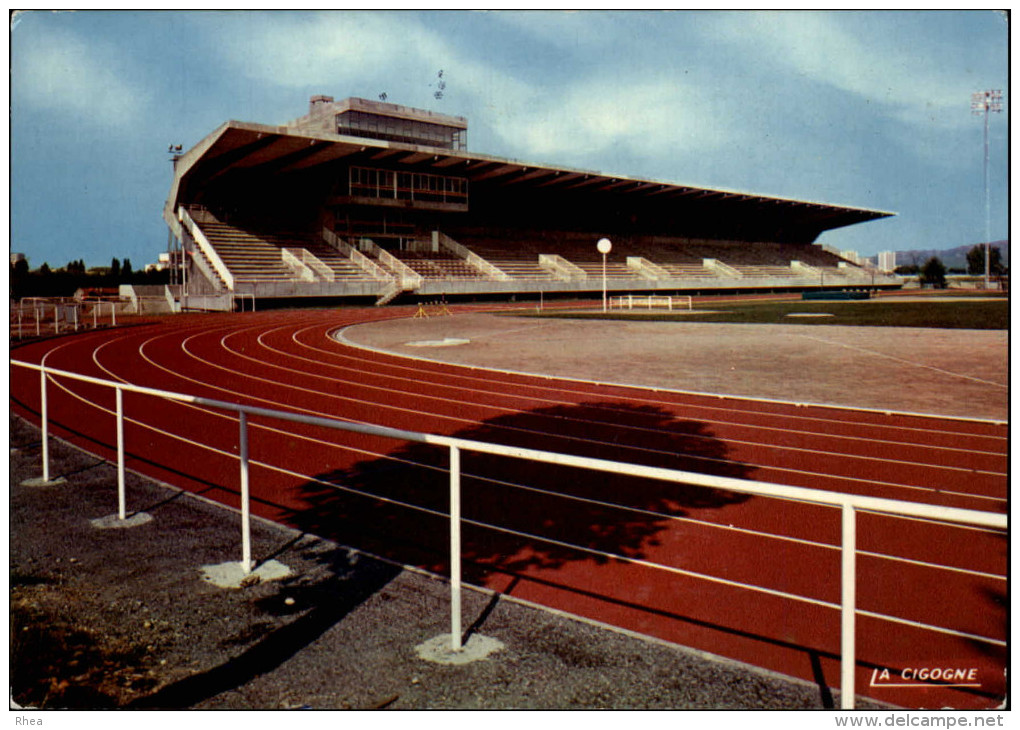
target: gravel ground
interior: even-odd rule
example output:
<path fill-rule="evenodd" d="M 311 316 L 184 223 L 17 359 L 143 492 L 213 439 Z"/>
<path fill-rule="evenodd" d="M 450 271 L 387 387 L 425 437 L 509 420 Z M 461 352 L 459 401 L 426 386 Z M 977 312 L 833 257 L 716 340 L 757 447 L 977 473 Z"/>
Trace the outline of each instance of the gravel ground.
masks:
<path fill-rule="evenodd" d="M 862 408 L 886 409 L 960 417 L 1005 420 L 1009 418 L 1009 332 L 992 330 L 929 330 L 915 328 L 643 322 L 541 319 L 462 313 L 425 319 L 404 318 L 346 327 L 342 336 L 349 342 L 403 355 L 453 363 L 615 383 Z"/>
<path fill-rule="evenodd" d="M 201 566 L 239 560 L 239 519 L 233 512 L 129 473 L 127 481 L 128 508 L 152 515 L 151 523 L 124 529 L 97 529 L 89 521 L 116 513 L 116 473 L 112 466 L 55 440 L 51 448 L 51 477 L 64 476 L 63 486 L 26 487 L 20 482 L 40 474 L 39 430 L 10 416 L 10 600 L 12 708 L 339 709 L 784 709 L 823 708 L 835 699 L 816 686 L 677 647 L 618 632 L 481 592 L 464 592 L 464 626 L 471 636 L 497 639 L 504 647 L 486 658 L 463 665 L 440 664 L 420 658 L 415 647 L 449 630 L 447 583 L 266 522 L 253 522 L 254 555 L 259 560 L 277 559 L 294 571 L 291 577 L 235 589 L 219 588 L 201 579 Z"/>

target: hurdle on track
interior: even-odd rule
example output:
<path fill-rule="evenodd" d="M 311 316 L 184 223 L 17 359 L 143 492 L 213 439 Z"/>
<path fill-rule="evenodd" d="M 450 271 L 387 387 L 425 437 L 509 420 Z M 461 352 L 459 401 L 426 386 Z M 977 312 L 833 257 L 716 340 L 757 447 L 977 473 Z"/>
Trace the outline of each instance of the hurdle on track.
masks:
<path fill-rule="evenodd" d="M 621 295 L 610 298 L 610 308 L 627 309 L 631 310 L 636 307 L 648 309 L 659 308 L 665 308 L 671 311 L 675 308 L 693 310 L 692 297 L 688 295 Z"/>
<path fill-rule="evenodd" d="M 122 392 L 129 391 L 237 413 L 239 421 L 239 445 L 242 552 L 241 566 L 246 573 L 251 571 L 248 416 L 256 416 L 449 448 L 451 587 L 451 651 L 462 650 L 460 550 L 461 540 L 461 451 L 474 452 L 622 475 L 835 507 L 841 512 L 841 603 L 824 604 L 841 612 L 841 708 L 855 708 L 856 631 L 856 558 L 856 514 L 861 511 L 1008 530 L 1008 516 L 1004 514 L 836 492 L 620 462 L 510 446 L 274 410 L 111 381 L 11 359 L 10 365 L 40 372 L 43 482 L 49 482 L 47 381 L 59 377 L 114 388 L 117 396 L 118 517 L 125 520 L 123 407 Z M 612 553 L 612 558 L 680 574 L 696 575 L 713 583 L 730 584 L 729 580 Z M 745 586 L 748 590 L 790 597 L 794 595 L 763 587 Z M 983 637 L 983 642 L 1006 646 L 1007 642 Z M 490 524 L 491 529 L 507 530 Z"/>

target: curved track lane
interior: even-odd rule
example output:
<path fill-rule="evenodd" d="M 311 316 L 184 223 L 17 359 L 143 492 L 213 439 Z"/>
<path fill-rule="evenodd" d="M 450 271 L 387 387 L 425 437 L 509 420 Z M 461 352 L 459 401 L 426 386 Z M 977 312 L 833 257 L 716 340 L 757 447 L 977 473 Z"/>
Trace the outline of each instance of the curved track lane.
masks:
<path fill-rule="evenodd" d="M 348 325 L 408 312 L 372 309 L 177 318 L 171 326 L 153 325 L 81 334 L 18 347 L 12 357 L 118 381 L 252 405 L 559 452 L 764 481 L 991 511 L 1006 511 L 1007 429 L 996 424 L 793 405 L 524 376 L 408 359 L 349 347 L 333 336 Z M 465 578 L 520 598 L 821 683 L 838 684 L 839 515 L 836 509 L 464 454 Z M 863 513 L 858 518 L 858 689 L 864 694 L 905 706 L 992 707 L 1004 693 L 1007 539 L 999 532 Z M 446 454 L 439 449 L 252 417 L 250 424 L 253 509 L 263 516 L 437 573 L 447 572 Z M 237 416 L 126 393 L 126 441 L 130 468 L 234 506 L 238 501 Z M 67 380 L 49 384 L 52 431 L 108 458 L 114 455 L 114 399 L 111 390 Z M 871 687 L 874 672 L 920 666 L 977 668 L 979 687 Z M 12 369 L 12 405 L 30 417 L 39 409 L 38 375 Z"/>

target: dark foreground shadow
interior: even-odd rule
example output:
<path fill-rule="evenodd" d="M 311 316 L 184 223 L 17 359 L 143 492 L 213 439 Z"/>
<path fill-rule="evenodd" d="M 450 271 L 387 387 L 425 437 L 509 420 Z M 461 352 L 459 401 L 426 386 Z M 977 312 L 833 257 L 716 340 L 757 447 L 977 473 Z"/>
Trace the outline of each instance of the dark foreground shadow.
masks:
<path fill-rule="evenodd" d="M 377 561 L 352 561 L 347 550 L 334 550 L 322 559 L 328 562 L 330 578 L 313 584 L 302 584 L 299 577 L 282 581 L 279 593 L 260 600 L 259 607 L 266 612 L 280 616 L 290 613 L 285 597 L 294 599 L 292 605 L 303 607 L 301 615 L 267 634 L 251 647 L 212 669 L 189 676 L 129 704 L 128 708 L 189 708 L 218 695 L 242 686 L 262 675 L 272 672 L 311 644 L 399 574 L 400 568 Z"/>
<path fill-rule="evenodd" d="M 462 451 L 462 554 L 465 579 L 480 581 L 493 571 L 514 575 L 532 568 L 554 569 L 574 560 L 603 564 L 615 555 L 641 559 L 671 518 L 694 510 L 715 509 L 747 499 L 744 494 Z M 285 521 L 304 532 L 320 535 L 377 555 L 446 575 L 449 570 L 449 449 L 411 443 L 389 452 L 385 457 L 360 461 L 347 469 L 327 473 L 300 487 L 301 498 L 310 507 L 289 512 Z M 747 477 L 747 467 L 727 459 L 727 447 L 701 422 L 677 420 L 672 414 L 657 408 L 594 403 L 575 406 L 558 406 L 498 417 L 454 434 L 458 438 L 732 477 Z"/>

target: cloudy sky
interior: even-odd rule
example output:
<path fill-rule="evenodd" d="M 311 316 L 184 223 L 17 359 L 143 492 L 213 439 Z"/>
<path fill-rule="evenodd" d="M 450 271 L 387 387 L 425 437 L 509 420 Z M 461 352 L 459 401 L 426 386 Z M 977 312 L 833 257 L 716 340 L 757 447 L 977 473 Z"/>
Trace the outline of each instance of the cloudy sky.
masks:
<path fill-rule="evenodd" d="M 83 258 L 90 267 L 126 257 L 138 269 L 167 248 L 167 231 L 160 212 L 170 186 L 169 143 L 191 147 L 228 119 L 278 125 L 304 114 L 312 94 L 374 98 L 468 117 L 468 150 L 524 160 L 679 183 L 891 211 L 897 217 L 828 232 L 819 241 L 868 255 L 884 250 L 947 248 L 985 240 L 984 121 L 970 112 L 973 91 L 1008 88 L 1007 19 L 993 11 L 822 12 L 512 11 L 210 12 L 32 11 L 16 16 L 11 27 L 11 249 L 28 255 L 31 267 Z M 1008 110 L 990 117 L 991 239 L 1008 237 Z M 434 98 L 440 69 L 446 84 L 441 100 Z"/>

